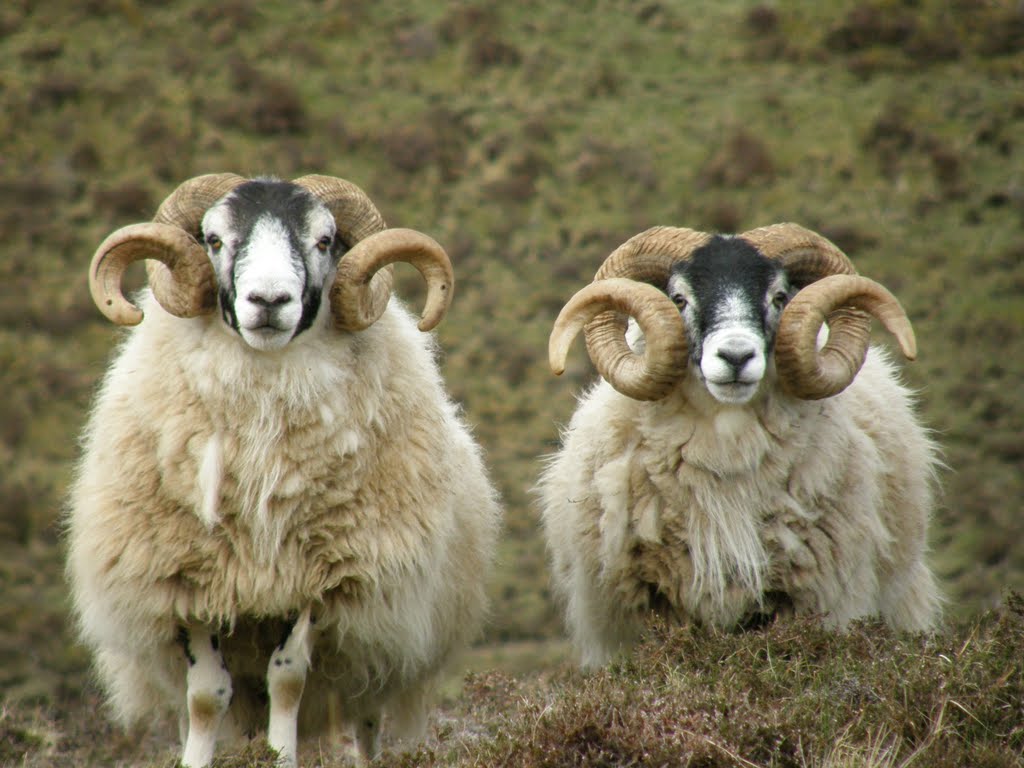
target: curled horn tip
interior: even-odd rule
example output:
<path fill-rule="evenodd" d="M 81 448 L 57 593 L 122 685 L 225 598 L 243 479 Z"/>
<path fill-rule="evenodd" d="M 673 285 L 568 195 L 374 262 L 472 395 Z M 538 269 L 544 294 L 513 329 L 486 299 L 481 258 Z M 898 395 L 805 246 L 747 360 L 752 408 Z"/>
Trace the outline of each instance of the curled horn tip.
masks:
<path fill-rule="evenodd" d="M 549 337 L 548 352 L 549 367 L 557 377 L 564 373 L 569 350 L 573 342 L 584 326 L 606 308 L 590 296 L 609 283 L 623 283 L 622 279 L 614 278 L 607 281 L 594 282 L 580 290 L 564 305 L 556 319 Z"/>
<path fill-rule="evenodd" d="M 916 339 L 912 336 L 911 336 L 908 344 L 901 344 L 901 346 L 903 353 L 907 359 L 913 361 L 917 359 L 917 352 Z"/>
<path fill-rule="evenodd" d="M 565 370 L 565 359 L 566 355 L 563 353 L 560 358 L 556 357 L 556 353 L 553 350 L 549 349 L 549 365 L 554 375 L 561 376 Z"/>
<path fill-rule="evenodd" d="M 564 333 L 557 336 L 554 330 L 549 338 L 548 353 L 548 358 L 549 366 L 554 375 L 561 376 L 565 370 L 568 351 L 572 341 L 576 337 L 576 332 L 571 335 Z"/>

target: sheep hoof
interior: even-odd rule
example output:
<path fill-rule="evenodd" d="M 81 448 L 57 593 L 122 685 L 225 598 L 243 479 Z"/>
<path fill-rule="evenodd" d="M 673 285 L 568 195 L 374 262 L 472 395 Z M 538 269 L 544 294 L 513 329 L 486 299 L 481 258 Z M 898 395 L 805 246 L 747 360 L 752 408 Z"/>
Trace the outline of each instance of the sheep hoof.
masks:
<path fill-rule="evenodd" d="M 358 720 L 355 725 L 355 761 L 357 766 L 363 766 L 377 758 L 380 753 L 380 727 L 381 719 L 379 715 L 368 715 Z"/>

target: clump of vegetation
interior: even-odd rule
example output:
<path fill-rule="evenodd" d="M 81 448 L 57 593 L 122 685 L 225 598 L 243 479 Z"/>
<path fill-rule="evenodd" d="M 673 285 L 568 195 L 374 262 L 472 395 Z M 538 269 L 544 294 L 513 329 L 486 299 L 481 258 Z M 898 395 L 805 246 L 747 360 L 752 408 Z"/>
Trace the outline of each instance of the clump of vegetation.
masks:
<path fill-rule="evenodd" d="M 824 40 L 828 50 L 849 56 L 849 69 L 862 76 L 871 76 L 886 70 L 903 70 L 957 60 L 966 55 L 973 54 L 990 59 L 1017 53 L 1024 35 L 1024 11 L 1012 2 L 968 3 L 919 2 L 915 0 L 870 0 L 852 4 L 843 19 L 832 26 Z"/>
<path fill-rule="evenodd" d="M 775 166 L 770 153 L 764 142 L 755 135 L 744 129 L 738 129 L 727 138 L 723 146 L 717 148 L 700 170 L 697 179 L 698 189 L 715 188 L 723 188 L 731 190 L 757 182 L 770 182 L 775 173 Z"/>
<path fill-rule="evenodd" d="M 935 637 L 896 635 L 877 623 L 858 623 L 843 633 L 826 630 L 814 619 L 780 621 L 762 630 L 733 634 L 702 628 L 655 627 L 630 659 L 591 674 L 570 672 L 541 690 L 493 674 L 468 680 L 463 706 L 487 735 L 469 740 L 461 731 L 441 732 L 437 744 L 411 757 L 394 757 L 384 765 L 408 768 L 415 766 L 660 766 L 799 768 L 810 765 L 904 766 L 913 763 L 943 768 L 969 765 L 1018 766 L 1024 749 L 1024 598 L 1012 594 L 1003 608 L 974 623 Z"/>
<path fill-rule="evenodd" d="M 934 636 L 899 635 L 874 622 L 856 623 L 844 633 L 824 629 L 816 619 L 783 620 L 750 632 L 728 633 L 700 627 L 654 626 L 629 658 L 592 672 L 581 672 L 564 664 L 548 672 L 513 676 L 496 670 L 467 675 L 460 692 L 432 719 L 427 743 L 413 752 L 388 751 L 377 764 L 384 768 L 530 768 L 688 765 L 693 768 L 804 768 L 808 766 L 894 768 L 905 766 L 1014 768 L 1024 756 L 1024 597 L 1011 593 L 1000 608 Z M 174 765 L 175 744 L 147 733 L 119 734 L 84 710 L 58 722 L 52 708 L 0 710 L 0 760 L 33 768 L 55 764 L 108 764 L 116 760 L 166 768 Z M 274 755 L 260 738 L 216 758 L 214 768 L 273 768 Z M 307 767 L 335 768 L 348 765 L 344 740 L 335 744 L 307 745 L 299 756 Z"/>

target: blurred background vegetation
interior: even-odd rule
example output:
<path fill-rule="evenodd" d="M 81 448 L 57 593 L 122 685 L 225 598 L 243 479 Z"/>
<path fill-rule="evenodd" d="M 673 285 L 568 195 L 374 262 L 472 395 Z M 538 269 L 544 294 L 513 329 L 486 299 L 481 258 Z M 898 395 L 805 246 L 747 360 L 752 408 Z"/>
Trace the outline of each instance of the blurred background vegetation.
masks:
<path fill-rule="evenodd" d="M 622 0 L 517 3 L 341 0 L 173 0 L 8 0 L 0 11 L 0 581 L 0 688 L 7 702 L 79 701 L 88 689 L 87 659 L 67 626 L 59 517 L 90 399 L 119 334 L 93 308 L 86 285 L 86 265 L 101 238 L 120 225 L 148 219 L 179 181 L 214 170 L 293 177 L 317 171 L 349 178 L 370 193 L 390 224 L 425 230 L 448 248 L 458 277 L 454 307 L 439 331 L 450 391 L 463 403 L 507 503 L 507 528 L 492 592 L 496 610 L 482 645 L 494 665 L 529 670 L 563 654 L 530 488 L 579 392 L 595 375 L 580 345 L 561 380 L 546 369 L 546 338 L 558 309 L 619 242 L 656 223 L 732 232 L 780 221 L 799 221 L 835 240 L 860 268 L 899 295 L 916 327 L 921 357 L 905 370 L 949 463 L 931 544 L 952 619 L 973 617 L 1024 583 L 1024 10 L 1018 0 L 793 0 L 789 2 Z M 402 273 L 399 292 L 418 301 L 418 277 Z"/>

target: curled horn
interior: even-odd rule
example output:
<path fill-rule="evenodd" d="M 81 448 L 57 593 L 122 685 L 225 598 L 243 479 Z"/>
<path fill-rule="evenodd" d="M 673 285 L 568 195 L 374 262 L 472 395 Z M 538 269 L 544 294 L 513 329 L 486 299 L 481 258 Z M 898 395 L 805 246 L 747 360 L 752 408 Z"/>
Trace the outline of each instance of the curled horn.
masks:
<path fill-rule="evenodd" d="M 863 364 L 870 340 L 870 320 L 873 315 L 895 336 L 905 356 L 912 360 L 916 355 L 916 343 L 910 322 L 896 298 L 879 283 L 858 275 L 850 260 L 828 239 L 796 224 L 779 224 L 750 231 L 739 236 L 759 249 L 766 257 L 779 261 L 800 291 L 784 310 L 776 338 L 775 359 L 781 383 L 794 396 L 804 399 L 821 399 L 839 393 L 851 383 Z M 819 350 L 817 346 L 818 331 L 826 321 L 829 326 L 828 342 Z"/>
<path fill-rule="evenodd" d="M 125 226 L 106 238 L 94 254 L 89 271 L 90 290 L 95 303 L 107 318 L 120 325 L 135 325 L 142 321 L 143 313 L 124 296 L 121 286 L 124 272 L 131 263 L 145 259 L 150 286 L 156 299 L 168 313 L 181 317 L 192 317 L 213 312 L 216 305 L 216 278 L 205 251 L 197 239 L 203 214 L 211 205 L 246 180 L 234 174 L 208 174 L 185 181 L 161 204 L 152 222 Z"/>
<path fill-rule="evenodd" d="M 553 331 L 549 348 L 553 370 L 559 374 L 564 363 L 555 364 L 558 354 L 563 362 L 565 353 L 556 353 L 555 341 L 570 329 L 575 328 L 564 343 L 566 347 L 578 330 L 577 311 L 586 316 L 585 334 L 588 352 L 599 373 L 619 392 L 638 400 L 656 400 L 666 396 L 687 370 L 687 353 L 684 329 L 677 309 L 664 293 L 672 264 L 688 259 L 694 250 L 707 242 L 711 236 L 691 229 L 656 227 L 635 236 L 614 251 L 600 267 L 591 287 L 617 278 L 631 283 L 638 291 L 637 299 L 627 300 L 622 297 L 625 287 L 617 288 L 614 296 L 603 297 L 595 287 L 589 294 L 585 288 L 565 306 Z M 626 344 L 625 334 L 628 315 L 635 317 L 645 333 L 646 349 L 642 356 L 635 355 Z M 659 296 L 655 297 L 645 286 L 653 286 Z M 647 306 L 654 303 L 659 304 L 657 311 Z M 643 313 L 643 317 L 633 314 L 634 310 Z"/>
<path fill-rule="evenodd" d="M 383 314 L 390 298 L 393 280 L 391 264 L 401 261 L 412 264 L 422 275 L 427 285 L 427 297 L 419 325 L 420 330 L 427 331 L 435 327 L 445 315 L 450 304 L 454 286 L 453 270 L 445 251 L 431 237 L 409 229 L 387 229 L 383 217 L 366 194 L 357 186 L 340 178 L 309 174 L 294 181 L 321 199 L 334 216 L 339 235 L 350 249 L 340 260 L 336 280 L 330 291 L 330 303 L 336 326 L 341 330 L 358 331 L 369 327 Z"/>
<path fill-rule="evenodd" d="M 643 355 L 636 355 L 627 346 L 623 335 L 612 325 L 602 337 L 603 328 L 597 329 L 598 336 L 588 348 L 599 350 L 601 374 L 621 393 L 638 400 L 657 399 L 674 386 L 686 364 L 688 351 L 685 330 L 678 310 L 662 291 L 648 284 L 625 278 L 614 277 L 594 281 L 576 293 L 562 309 L 554 325 L 549 341 L 549 364 L 557 376 L 563 372 L 569 346 L 584 325 L 603 315 L 613 315 L 617 313 L 635 318 L 646 337 L 646 347 Z"/>

